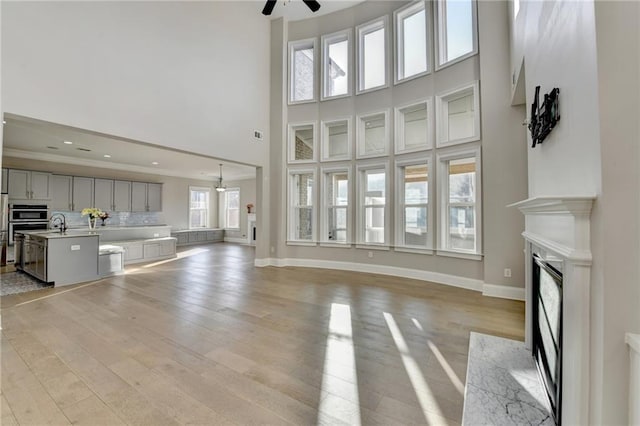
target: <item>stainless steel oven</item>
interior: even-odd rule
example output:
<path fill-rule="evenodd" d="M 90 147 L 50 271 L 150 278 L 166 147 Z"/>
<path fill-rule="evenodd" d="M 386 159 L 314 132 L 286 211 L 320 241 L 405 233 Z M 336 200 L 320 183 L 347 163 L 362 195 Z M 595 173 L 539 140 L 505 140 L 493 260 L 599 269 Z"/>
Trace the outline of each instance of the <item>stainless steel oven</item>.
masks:
<path fill-rule="evenodd" d="M 49 210 L 47 205 L 41 205 L 9 204 L 9 211 L 8 234 L 9 245 L 13 245 L 15 240 L 15 233 L 22 231 L 46 230 L 48 227 L 48 222 Z"/>

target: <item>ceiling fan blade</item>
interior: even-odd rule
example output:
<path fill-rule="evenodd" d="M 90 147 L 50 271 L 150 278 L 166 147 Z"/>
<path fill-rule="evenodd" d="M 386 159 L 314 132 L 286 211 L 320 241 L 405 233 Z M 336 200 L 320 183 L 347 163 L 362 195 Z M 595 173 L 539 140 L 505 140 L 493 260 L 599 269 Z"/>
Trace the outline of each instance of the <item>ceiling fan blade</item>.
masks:
<path fill-rule="evenodd" d="M 265 5 L 262 11 L 262 14 L 267 16 L 271 15 L 272 12 L 276 4 L 276 1 L 278 0 L 267 0 Z"/>
<path fill-rule="evenodd" d="M 303 0 L 304 3 L 314 12 L 318 11 L 319 10 L 321 6 L 318 1 L 314 0 Z"/>

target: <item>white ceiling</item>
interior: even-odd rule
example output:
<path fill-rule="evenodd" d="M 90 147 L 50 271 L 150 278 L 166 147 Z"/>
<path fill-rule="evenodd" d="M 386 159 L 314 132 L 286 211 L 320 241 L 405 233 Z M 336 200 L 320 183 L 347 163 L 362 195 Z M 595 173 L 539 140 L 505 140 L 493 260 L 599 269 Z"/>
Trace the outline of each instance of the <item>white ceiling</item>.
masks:
<path fill-rule="evenodd" d="M 272 19 L 276 19 L 281 17 L 285 17 L 290 21 L 300 20 L 328 14 L 340 10 L 351 7 L 366 0 L 318 0 L 321 6 L 317 12 L 313 12 L 300 0 L 278 0 L 276 5 L 270 17 Z M 260 12 L 264 6 L 262 2 Z"/>
<path fill-rule="evenodd" d="M 22 158 L 119 170 L 159 175 L 189 178 L 203 180 L 217 179 L 219 175 L 219 163 L 223 164 L 222 174 L 225 181 L 245 179 L 255 177 L 255 168 L 218 159 L 165 148 L 74 128 L 16 116 L 5 116 L 3 139 L 3 156 Z M 64 144 L 66 140 L 73 144 Z M 112 156 L 107 159 L 104 155 Z"/>

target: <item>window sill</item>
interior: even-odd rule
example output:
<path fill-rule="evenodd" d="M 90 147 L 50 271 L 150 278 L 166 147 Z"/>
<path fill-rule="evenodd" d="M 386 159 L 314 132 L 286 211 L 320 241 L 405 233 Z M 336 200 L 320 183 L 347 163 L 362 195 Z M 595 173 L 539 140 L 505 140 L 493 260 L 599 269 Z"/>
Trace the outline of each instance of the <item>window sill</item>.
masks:
<path fill-rule="evenodd" d="M 441 64 L 437 64 L 436 62 L 436 69 L 435 67 L 436 72 L 456 64 L 466 60 L 467 59 L 477 55 L 478 53 L 478 49 L 477 46 L 474 50 L 466 54 L 459 57 L 443 63 Z"/>
<path fill-rule="evenodd" d="M 351 248 L 352 244 L 348 242 L 347 243 L 327 242 L 320 242 L 319 245 L 321 247 L 340 248 Z"/>
<path fill-rule="evenodd" d="M 240 231 L 240 228 L 222 228 L 226 231 L 233 231 L 235 232 Z"/>
<path fill-rule="evenodd" d="M 316 242 L 308 241 L 288 241 L 287 240 L 286 245 L 291 246 L 316 246 L 317 244 Z"/>
<path fill-rule="evenodd" d="M 352 96 L 350 92 L 349 93 L 331 96 L 326 97 L 322 96 L 321 99 L 322 102 L 340 99 L 348 98 Z"/>
<path fill-rule="evenodd" d="M 416 248 L 404 246 L 397 246 L 393 248 L 395 252 L 411 253 L 420 254 L 433 255 L 433 250 L 431 249 L 420 248 Z"/>
<path fill-rule="evenodd" d="M 483 260 L 483 255 L 475 253 L 469 253 L 453 251 L 443 250 L 437 250 L 437 256 L 451 257 L 470 260 L 481 261 Z"/>
<path fill-rule="evenodd" d="M 394 81 L 394 85 L 398 85 L 424 76 L 430 75 L 432 72 L 431 70 L 427 70 L 421 72 L 417 74 L 412 75 L 408 77 L 405 77 L 401 79 L 397 79 L 397 77 Z"/>
<path fill-rule="evenodd" d="M 383 85 L 371 88 L 360 90 L 359 89 L 356 91 L 356 95 L 361 95 L 374 92 L 377 91 L 389 88 L 389 84 L 387 83 L 386 83 Z"/>
<path fill-rule="evenodd" d="M 288 102 L 288 106 L 292 106 L 299 105 L 315 103 L 317 102 L 317 99 L 315 97 L 314 99 L 306 100 L 295 101 L 289 100 Z"/>
<path fill-rule="evenodd" d="M 359 249 L 376 250 L 385 251 L 389 251 L 390 247 L 387 245 L 376 245 L 364 243 L 358 243 L 360 244 L 356 244 L 356 248 Z"/>

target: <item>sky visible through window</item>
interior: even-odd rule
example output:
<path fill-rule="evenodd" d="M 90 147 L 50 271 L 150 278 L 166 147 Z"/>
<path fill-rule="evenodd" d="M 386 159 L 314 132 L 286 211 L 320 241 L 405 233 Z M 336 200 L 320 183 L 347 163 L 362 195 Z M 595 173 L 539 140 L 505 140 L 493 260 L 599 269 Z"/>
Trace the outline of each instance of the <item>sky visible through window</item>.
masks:
<path fill-rule="evenodd" d="M 447 42 L 446 51 L 446 62 L 450 61 L 473 51 L 473 23 L 472 0 L 446 0 L 445 7 L 446 38 Z"/>
<path fill-rule="evenodd" d="M 348 93 L 348 41 L 346 40 L 341 41 L 329 44 L 328 49 L 328 55 L 330 60 L 335 66 L 339 67 L 339 70 L 330 68 L 329 73 L 331 84 L 327 96 L 335 96 Z"/>
<path fill-rule="evenodd" d="M 403 68 L 404 70 L 404 78 L 427 71 L 426 46 L 426 30 L 425 11 L 422 10 L 403 19 L 404 59 Z"/>
<path fill-rule="evenodd" d="M 364 35 L 363 45 L 364 55 L 364 84 L 362 88 L 364 90 L 384 85 L 385 83 L 385 29 L 381 28 Z"/>

